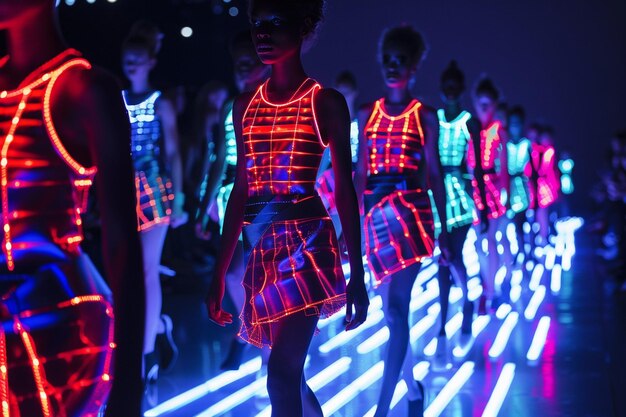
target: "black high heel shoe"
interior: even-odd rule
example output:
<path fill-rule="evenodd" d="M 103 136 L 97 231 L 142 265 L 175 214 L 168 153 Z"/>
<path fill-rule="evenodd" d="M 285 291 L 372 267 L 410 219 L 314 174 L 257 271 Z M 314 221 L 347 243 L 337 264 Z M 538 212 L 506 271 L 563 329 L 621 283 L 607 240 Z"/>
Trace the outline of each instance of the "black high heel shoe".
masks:
<path fill-rule="evenodd" d="M 423 417 L 425 400 L 425 392 L 423 384 L 419 381 L 415 380 L 417 385 L 420 393 L 420 398 L 415 400 L 408 400 L 408 417 Z"/>

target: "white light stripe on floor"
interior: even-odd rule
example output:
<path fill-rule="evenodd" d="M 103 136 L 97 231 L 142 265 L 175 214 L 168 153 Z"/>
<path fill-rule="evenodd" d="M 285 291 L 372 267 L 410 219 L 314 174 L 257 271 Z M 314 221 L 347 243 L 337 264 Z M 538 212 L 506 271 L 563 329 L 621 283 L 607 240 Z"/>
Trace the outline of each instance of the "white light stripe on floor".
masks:
<path fill-rule="evenodd" d="M 502 303 L 498 308 L 496 312 L 496 317 L 501 320 L 505 319 L 505 318 L 509 313 L 512 309 L 512 307 L 507 303 Z"/>
<path fill-rule="evenodd" d="M 342 374 L 346 372 L 350 367 L 352 359 L 348 357 L 342 357 L 324 369 L 314 376 L 310 378 L 307 382 L 310 388 L 315 392 L 322 388 Z M 271 405 L 270 405 L 254 417 L 271 417 Z"/>
<path fill-rule="evenodd" d="M 361 392 L 368 388 L 382 377 L 384 366 L 383 361 L 379 361 L 355 380 L 322 405 L 324 415 L 333 415 L 340 409 L 357 396 Z"/>
<path fill-rule="evenodd" d="M 552 270 L 551 277 L 551 282 L 550 286 L 552 294 L 558 294 L 560 291 L 562 283 L 562 269 L 561 265 L 556 264 Z"/>
<path fill-rule="evenodd" d="M 440 312 L 440 307 L 439 303 L 434 303 L 428 310 L 428 314 L 423 318 L 416 323 L 410 330 L 410 343 L 413 344 L 433 326 L 437 321 L 438 316 Z"/>
<path fill-rule="evenodd" d="M 220 416 L 225 412 L 241 404 L 249 399 L 266 386 L 266 377 L 259 379 L 230 395 L 229 395 L 213 405 L 203 412 L 196 415 L 195 417 L 209 417 Z"/>
<path fill-rule="evenodd" d="M 333 350 L 345 344 L 366 330 L 377 325 L 384 317 L 382 310 L 376 310 L 373 314 L 369 315 L 366 321 L 362 325 L 355 329 L 350 331 L 343 331 L 330 339 L 319 347 L 319 352 L 323 354 L 327 354 Z"/>
<path fill-rule="evenodd" d="M 465 362 L 443 388 L 436 397 L 424 411 L 424 417 L 438 417 L 449 403 L 453 397 L 457 394 L 462 387 L 470 378 L 474 371 L 474 362 Z"/>
<path fill-rule="evenodd" d="M 454 357 L 459 358 L 464 358 L 469 352 L 475 341 L 477 337 L 487 326 L 491 320 L 491 317 L 488 315 L 481 315 L 474 320 L 472 324 L 472 334 L 471 338 L 465 346 L 454 346 L 453 353 Z"/>
<path fill-rule="evenodd" d="M 446 337 L 449 341 L 454 335 L 461 327 L 463 318 L 463 313 L 458 312 L 445 324 Z M 437 347 L 437 337 L 434 337 L 428 344 L 424 349 L 423 353 L 427 356 L 431 356 L 435 355 Z"/>
<path fill-rule="evenodd" d="M 538 288 L 541 283 L 541 281 L 543 274 L 545 270 L 544 266 L 542 264 L 538 263 L 535 267 L 533 271 L 529 285 L 530 290 L 534 291 Z"/>
<path fill-rule="evenodd" d="M 534 336 L 532 340 L 531 345 L 527 353 L 527 360 L 532 362 L 537 360 L 541 354 L 545 345 L 551 321 L 550 317 L 544 315 L 539 321 Z"/>
<path fill-rule="evenodd" d="M 227 371 L 222 373 L 200 385 L 178 395 L 145 412 L 144 417 L 156 417 L 168 412 L 176 410 L 183 407 L 200 398 L 246 376 L 256 372 L 261 368 L 261 358 L 257 357 L 241 365 L 238 371 Z"/>
<path fill-rule="evenodd" d="M 490 398 L 484 411 L 481 417 L 497 417 L 512 383 L 515 373 L 516 365 L 513 363 L 506 363 L 503 367 Z"/>
<path fill-rule="evenodd" d="M 496 358 L 500 356 L 504 350 L 507 344 L 510 337 L 512 331 L 517 324 L 519 319 L 519 313 L 515 312 L 511 312 L 507 317 L 503 323 L 497 334 L 493 344 L 489 351 L 489 356 L 492 358 Z"/>
<path fill-rule="evenodd" d="M 542 285 L 537 288 L 537 289 L 531 298 L 525 310 L 524 315 L 527 320 L 533 320 L 535 317 L 538 309 L 545 297 L 546 293 L 546 287 Z"/>

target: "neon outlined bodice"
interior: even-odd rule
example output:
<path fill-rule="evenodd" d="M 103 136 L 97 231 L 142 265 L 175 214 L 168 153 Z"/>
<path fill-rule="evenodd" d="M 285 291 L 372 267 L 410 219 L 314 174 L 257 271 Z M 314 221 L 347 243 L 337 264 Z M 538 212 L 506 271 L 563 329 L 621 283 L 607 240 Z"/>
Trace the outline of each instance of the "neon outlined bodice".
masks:
<path fill-rule="evenodd" d="M 90 70 L 91 66 L 76 50 L 68 49 L 40 67 L 24 80 L 15 91 L 0 91 L 0 185 L 2 201 L 1 213 L 3 226 L 1 262 L 11 271 L 17 265 L 36 264 L 67 259 L 67 254 L 79 252 L 79 244 L 83 240 L 81 214 L 86 208 L 88 191 L 96 171 L 96 167 L 84 167 L 69 155 L 58 135 L 51 114 L 51 97 L 54 86 L 58 79 L 66 70 L 76 67 Z"/>
<path fill-rule="evenodd" d="M 438 110 L 439 128 L 439 152 L 442 166 L 453 167 L 461 167 L 465 158 L 470 140 L 470 135 L 467 127 L 467 123 L 471 116 L 469 112 L 463 110 L 453 121 L 446 121 L 445 112 L 442 108 Z"/>
<path fill-rule="evenodd" d="M 367 138 L 369 159 L 369 175 L 386 174 L 402 174 L 406 171 L 417 171 L 421 166 L 423 155 L 424 136 L 419 115 L 421 104 L 418 100 L 412 100 L 403 112 L 397 116 L 391 116 L 385 111 L 384 99 L 380 99 L 375 102 L 373 111 L 365 127 L 365 137 Z"/>
<path fill-rule="evenodd" d="M 523 175 L 530 160 L 531 152 L 531 144 L 529 139 L 523 138 L 517 144 L 511 141 L 507 142 L 507 151 L 508 171 L 510 175 Z"/>
<path fill-rule="evenodd" d="M 128 104 L 128 91 L 123 91 L 122 93 L 126 108 L 128 112 L 131 125 L 131 145 L 132 157 L 136 170 L 140 171 L 145 169 L 144 165 L 153 163 L 153 161 L 159 161 L 161 153 L 160 144 L 162 133 L 161 123 L 159 118 L 156 114 L 155 103 L 161 95 L 161 91 L 154 91 L 144 100 L 136 104 Z"/>
<path fill-rule="evenodd" d="M 495 121 L 490 125 L 481 131 L 480 138 L 480 147 L 481 167 L 485 170 L 496 170 L 496 161 L 498 158 L 498 152 L 502 144 L 500 133 L 501 125 L 499 121 Z M 468 166 L 472 169 L 476 167 L 476 163 L 472 141 L 471 140 L 468 152 Z"/>
<path fill-rule="evenodd" d="M 247 169 L 248 196 L 286 194 L 310 194 L 315 193 L 316 176 L 323 151 L 327 145 L 320 140 L 313 104 L 316 92 L 321 89 L 320 83 L 308 78 L 302 85 L 291 100 L 285 103 L 272 103 L 267 98 L 267 81 L 260 86 L 248 105 L 242 121 L 245 161 Z"/>

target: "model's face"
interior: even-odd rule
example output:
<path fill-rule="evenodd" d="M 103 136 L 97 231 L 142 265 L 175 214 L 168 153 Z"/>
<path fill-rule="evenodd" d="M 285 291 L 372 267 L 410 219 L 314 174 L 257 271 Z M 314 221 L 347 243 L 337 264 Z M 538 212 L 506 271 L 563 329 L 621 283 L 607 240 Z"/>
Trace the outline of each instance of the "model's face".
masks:
<path fill-rule="evenodd" d="M 383 46 L 381 53 L 381 69 L 384 80 L 388 88 L 406 88 L 417 70 L 417 66 L 408 48 L 405 46 L 395 42 L 386 42 Z"/>
<path fill-rule="evenodd" d="M 511 139 L 518 139 L 522 137 L 523 133 L 523 122 L 522 118 L 516 115 L 511 115 L 508 119 L 508 129 Z"/>
<path fill-rule="evenodd" d="M 474 101 L 474 105 L 476 114 L 480 121 L 484 124 L 491 122 L 494 118 L 496 112 L 497 106 L 497 102 L 493 98 L 488 95 L 484 94 L 480 94 L 475 96 Z"/>
<path fill-rule="evenodd" d="M 284 6 L 283 0 L 252 0 L 250 7 L 250 18 L 252 39 L 259 58 L 264 64 L 270 65 L 283 60 L 294 55 L 299 55 L 304 37 L 304 33 L 302 22 L 296 17 L 288 13 Z"/>
<path fill-rule="evenodd" d="M 149 73 L 156 63 L 155 59 L 150 57 L 149 53 L 146 50 L 132 49 L 124 52 L 122 56 L 122 66 L 125 76 L 131 81 L 146 79 L 148 78 Z"/>
<path fill-rule="evenodd" d="M 27 19 L 31 16 L 36 15 L 37 10 L 45 9 L 49 9 L 52 13 L 55 2 L 54 0 L 0 0 L 0 30 L 9 29 L 14 25 L 19 24 L 21 20 Z"/>
<path fill-rule="evenodd" d="M 260 83 L 263 79 L 267 77 L 268 71 L 268 67 L 262 63 L 254 49 L 254 45 L 250 45 L 250 47 L 240 47 L 233 51 L 233 60 L 235 80 L 237 84 L 255 84 Z"/>
<path fill-rule="evenodd" d="M 443 80 L 441 87 L 441 91 L 442 97 L 444 102 L 453 101 L 457 101 L 460 97 L 464 90 L 464 87 L 463 83 L 456 79 L 450 78 L 451 79 Z"/>

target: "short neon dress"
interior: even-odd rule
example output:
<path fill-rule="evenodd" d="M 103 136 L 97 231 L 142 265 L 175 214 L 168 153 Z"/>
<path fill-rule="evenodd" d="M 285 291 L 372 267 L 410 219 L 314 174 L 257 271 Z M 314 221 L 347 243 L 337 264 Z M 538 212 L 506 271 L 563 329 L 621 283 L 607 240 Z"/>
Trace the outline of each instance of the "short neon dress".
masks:
<path fill-rule="evenodd" d="M 319 135 L 313 104 L 315 95 L 321 86 L 312 79 L 307 79 L 288 103 L 273 103 L 267 99 L 267 82 L 259 87 L 246 109 L 242 124 L 248 187 L 248 197 L 244 214 L 243 237 L 246 269 L 243 281 L 246 299 L 241 315 L 242 324 L 240 338 L 259 347 L 273 344 L 272 323 L 291 314 L 304 311 L 308 314 L 327 317 L 345 305 L 345 282 L 334 227 L 315 188 L 317 172 L 325 145 Z"/>

